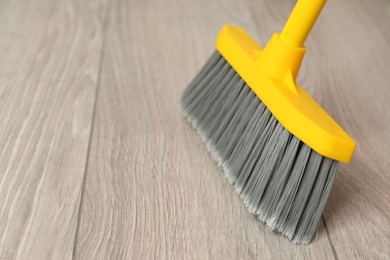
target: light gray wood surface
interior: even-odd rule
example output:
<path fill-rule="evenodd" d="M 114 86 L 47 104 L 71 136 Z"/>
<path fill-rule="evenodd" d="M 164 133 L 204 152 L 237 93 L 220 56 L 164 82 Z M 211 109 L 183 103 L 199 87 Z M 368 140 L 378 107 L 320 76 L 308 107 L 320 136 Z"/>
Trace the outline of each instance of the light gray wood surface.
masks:
<path fill-rule="evenodd" d="M 202 0 L 194 1 L 172 0 L 128 0 L 96 1 L 0 0 L 0 144 L 3 148 L 0 152 L 0 259 L 185 259 L 390 259 L 390 86 L 390 1 L 330 0 L 306 44 L 308 51 L 298 80 L 355 139 L 358 145 L 353 162 L 341 166 L 317 236 L 309 246 L 298 246 L 271 232 L 245 209 L 239 197 L 225 179 L 192 128 L 179 112 L 178 103 L 181 93 L 214 49 L 214 39 L 223 24 L 233 24 L 246 28 L 263 46 L 273 33 L 281 29 L 295 2 L 291 0 Z"/>
<path fill-rule="evenodd" d="M 81 191 L 89 141 L 103 36 L 100 14 L 101 4 L 97 1 L 70 2 L 66 1 L 36 0 L 7 1 L 1 0 L 0 5 L 0 190 L 0 259 L 71 259 L 73 251 Z"/>

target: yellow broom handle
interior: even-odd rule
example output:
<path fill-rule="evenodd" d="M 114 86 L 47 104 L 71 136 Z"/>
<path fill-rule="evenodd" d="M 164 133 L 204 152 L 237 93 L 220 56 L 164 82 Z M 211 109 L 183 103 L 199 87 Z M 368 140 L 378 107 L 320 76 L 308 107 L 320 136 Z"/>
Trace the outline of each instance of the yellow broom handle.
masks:
<path fill-rule="evenodd" d="M 326 2 L 326 0 L 298 0 L 298 1 L 285 26 L 280 36 L 282 40 L 294 46 L 298 47 L 302 47 L 315 22 L 319 15 L 322 9 Z"/>

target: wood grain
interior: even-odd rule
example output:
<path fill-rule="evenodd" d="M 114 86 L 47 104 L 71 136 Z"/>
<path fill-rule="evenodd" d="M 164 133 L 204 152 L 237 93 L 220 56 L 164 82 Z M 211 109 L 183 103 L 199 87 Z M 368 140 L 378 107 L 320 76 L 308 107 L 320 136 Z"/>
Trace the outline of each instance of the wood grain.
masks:
<path fill-rule="evenodd" d="M 103 5 L 98 1 L 64 1 L 36 0 L 4 1 L 0 2 L 0 173 L 0 259 L 68 259 L 72 257 L 82 183 L 86 162 L 101 50 L 103 36 L 100 9 Z"/>
<path fill-rule="evenodd" d="M 358 145 L 353 162 L 341 166 L 317 236 L 309 246 L 297 246 L 270 231 L 246 210 L 238 196 L 228 184 L 192 128 L 179 112 L 178 101 L 182 92 L 213 50 L 215 37 L 223 24 L 233 24 L 246 28 L 263 46 L 273 33 L 281 29 L 296 0 L 202 0 L 192 1 L 170 0 L 97 0 L 68 1 L 62 0 L 0 0 L 0 148 L 0 259 L 320 259 L 390 259 L 390 115 L 390 32 L 390 1 L 345 0 L 329 1 L 306 44 L 308 51 L 298 80 L 355 139 Z"/>

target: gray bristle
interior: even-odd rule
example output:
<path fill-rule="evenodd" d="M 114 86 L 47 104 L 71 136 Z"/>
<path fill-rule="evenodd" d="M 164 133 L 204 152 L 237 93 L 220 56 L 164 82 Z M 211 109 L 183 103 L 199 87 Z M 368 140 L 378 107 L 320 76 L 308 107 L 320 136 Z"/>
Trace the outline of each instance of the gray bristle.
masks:
<path fill-rule="evenodd" d="M 322 156 L 303 143 L 284 128 L 221 55 L 216 50 L 197 76 L 185 90 L 180 103 L 182 111 L 197 130 L 202 140 L 218 164 L 223 170 L 224 174 L 240 195 L 249 211 L 254 214 L 270 228 L 281 233 L 293 241 L 300 244 L 309 244 L 316 230 L 335 177 L 338 162 Z"/>

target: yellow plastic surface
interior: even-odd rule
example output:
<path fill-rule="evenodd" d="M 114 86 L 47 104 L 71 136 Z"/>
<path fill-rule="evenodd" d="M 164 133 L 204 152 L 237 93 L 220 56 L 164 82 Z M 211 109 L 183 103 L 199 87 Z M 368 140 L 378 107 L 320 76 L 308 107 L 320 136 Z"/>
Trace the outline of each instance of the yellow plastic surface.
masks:
<path fill-rule="evenodd" d="M 305 51 L 303 43 L 315 21 L 326 0 L 299 0 L 282 34 L 275 34 L 264 49 L 252 39 L 252 37 L 241 28 L 225 25 L 218 36 L 216 45 L 217 49 L 267 107 L 283 126 L 291 133 L 321 155 L 343 162 L 350 162 L 356 146 L 352 139 L 310 96 L 300 85 L 295 82 Z M 306 17 L 302 16 L 306 12 Z"/>
<path fill-rule="evenodd" d="M 314 24 L 326 2 L 326 0 L 299 0 L 296 5 L 294 9 L 282 31 L 281 36 L 282 39 L 290 44 L 298 47 L 303 45 L 303 44 Z"/>

